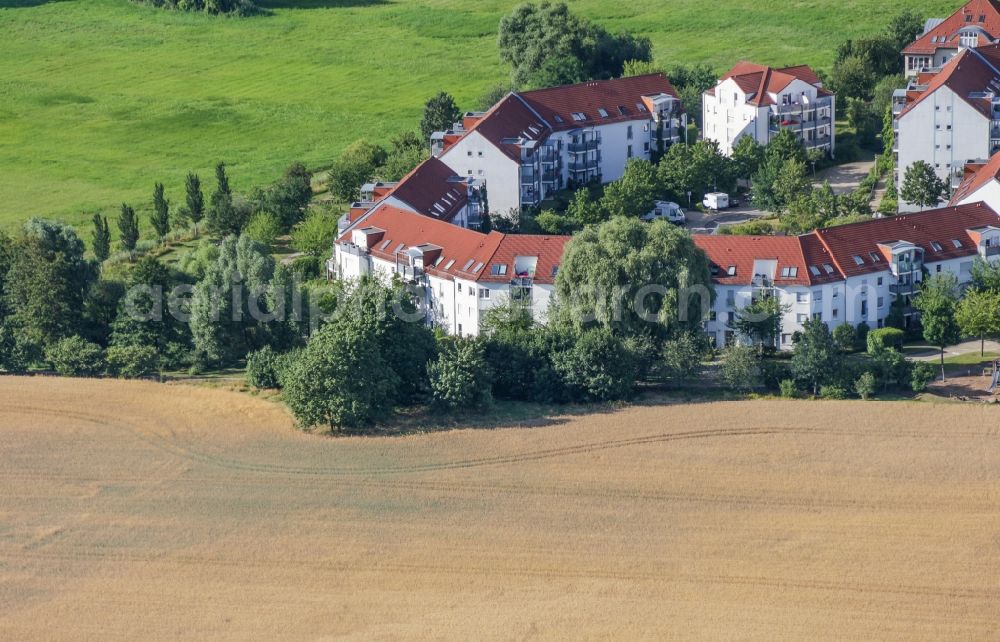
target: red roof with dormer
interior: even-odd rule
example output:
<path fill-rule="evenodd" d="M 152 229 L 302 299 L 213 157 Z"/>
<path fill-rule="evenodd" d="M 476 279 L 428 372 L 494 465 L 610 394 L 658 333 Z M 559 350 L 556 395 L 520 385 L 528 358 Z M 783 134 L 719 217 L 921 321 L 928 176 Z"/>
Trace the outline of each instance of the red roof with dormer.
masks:
<path fill-rule="evenodd" d="M 775 103 L 769 94 L 778 94 L 790 85 L 794 80 L 800 80 L 817 88 L 822 96 L 833 95 L 821 87 L 821 81 L 816 72 L 806 65 L 801 65 L 776 69 L 742 60 L 720 78 L 720 82 L 732 79 L 743 92 L 751 97 L 747 102 L 753 105 L 769 105 Z M 714 87 L 705 92 L 714 96 Z"/>
<path fill-rule="evenodd" d="M 1000 153 L 996 153 L 987 163 L 970 163 L 965 166 L 966 174 L 962 182 L 953 194 L 949 202 L 950 205 L 956 205 L 972 196 L 981 188 L 994 180 L 1000 180 Z"/>
<path fill-rule="evenodd" d="M 458 177 L 453 170 L 437 158 L 431 156 L 402 178 L 399 183 L 387 194 L 400 200 L 421 214 L 447 222 L 452 220 L 468 203 L 468 188 L 463 177 Z"/>
<path fill-rule="evenodd" d="M 457 278 L 481 282 L 508 282 L 515 277 L 515 261 L 517 257 L 537 257 L 534 282 L 540 284 L 553 284 L 565 245 L 571 237 L 551 235 L 513 235 L 493 231 L 487 234 L 446 223 L 387 204 L 378 205 L 339 238 L 340 243 L 351 243 L 355 231 L 377 229 L 380 235 L 368 250 L 371 255 L 387 261 L 399 260 L 400 254 L 411 248 L 434 246 L 435 257 L 433 264 L 423 267 L 428 274 L 444 278 Z M 493 265 L 506 265 L 505 269 L 494 272 Z"/>
<path fill-rule="evenodd" d="M 992 118 L 992 103 L 988 93 L 1000 93 L 1000 44 L 961 51 L 947 62 L 939 71 L 922 73 L 917 81 L 924 84 L 925 89 L 907 92 L 907 103 L 897 118 L 901 117 L 941 88 L 946 87 L 986 117 Z"/>
<path fill-rule="evenodd" d="M 950 16 L 920 36 L 903 50 L 903 54 L 921 54 L 932 55 L 940 48 L 955 49 L 960 48 L 960 32 L 973 27 L 983 32 L 992 40 L 996 40 L 1000 35 L 1000 3 L 996 0 L 971 0 Z"/>
<path fill-rule="evenodd" d="M 809 285 L 810 282 L 800 244 L 796 237 L 775 236 L 701 235 L 692 237 L 696 245 L 705 253 L 709 260 L 713 281 L 721 285 L 749 285 L 754 277 L 754 265 L 756 261 L 776 261 L 777 265 L 773 277 L 776 285 Z"/>

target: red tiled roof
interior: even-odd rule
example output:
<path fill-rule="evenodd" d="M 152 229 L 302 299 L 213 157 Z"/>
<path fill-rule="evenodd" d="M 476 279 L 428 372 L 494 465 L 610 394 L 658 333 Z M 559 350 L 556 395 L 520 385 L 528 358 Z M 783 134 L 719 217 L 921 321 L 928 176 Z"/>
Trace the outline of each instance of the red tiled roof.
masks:
<path fill-rule="evenodd" d="M 432 156 L 424 161 L 402 179 L 389 194 L 405 203 L 418 212 L 430 217 L 444 221 L 451 221 L 460 210 L 467 204 L 468 192 L 465 183 L 455 180 L 455 172 L 442 161 Z"/>
<path fill-rule="evenodd" d="M 651 118 L 648 107 L 640 108 L 644 97 L 665 94 L 677 99 L 678 95 L 670 81 L 661 72 L 617 79 L 592 81 L 571 85 L 520 92 L 519 96 L 555 130 L 573 129 L 577 127 L 634 120 L 647 120 Z M 579 121 L 573 119 L 573 113 L 583 113 L 587 120 Z M 604 109 L 608 116 L 601 116 L 600 109 Z"/>
<path fill-rule="evenodd" d="M 713 281 L 721 285 L 749 285 L 752 281 L 754 260 L 778 260 L 774 278 L 777 285 L 816 285 L 889 269 L 887 254 L 879 246 L 904 241 L 923 248 L 926 263 L 977 255 L 978 239 L 973 237 L 968 230 L 990 225 L 1000 227 L 1000 216 L 982 202 L 820 229 L 798 237 L 774 237 L 717 235 L 693 237 L 695 244 L 705 252 L 714 269 Z M 798 267 L 797 277 L 781 279 L 782 267 Z M 728 266 L 735 266 L 735 275 L 728 276 Z M 961 247 L 955 247 L 953 240 L 960 241 Z M 942 249 L 934 249 L 934 242 Z"/>
<path fill-rule="evenodd" d="M 923 34 L 903 50 L 903 54 L 925 54 L 932 55 L 940 48 L 954 49 L 959 47 L 960 41 L 959 31 L 964 28 L 975 26 L 983 29 L 993 40 L 1000 36 L 1000 3 L 996 0 L 971 0 L 928 32 Z"/>
<path fill-rule="evenodd" d="M 871 252 L 882 254 L 879 246 L 902 241 L 911 243 L 923 248 L 925 263 L 976 255 L 978 251 L 977 245 L 966 230 L 987 225 L 1000 225 L 1000 216 L 982 202 L 967 205 L 943 208 L 821 229 L 809 234 L 820 240 L 839 270 L 847 277 L 887 270 L 887 263 L 884 257 L 877 262 L 872 259 Z M 961 241 L 961 247 L 955 248 L 953 240 Z M 854 256 L 862 258 L 862 265 L 856 262 Z M 942 250 L 935 249 L 931 242 L 936 242 Z"/>
<path fill-rule="evenodd" d="M 481 282 L 507 282 L 515 275 L 515 257 L 538 257 L 534 275 L 534 284 L 554 284 L 557 269 L 560 264 L 565 244 L 570 240 L 571 236 L 506 234 L 501 241 L 495 253 L 491 256 L 482 273 L 477 280 Z M 506 276 L 493 274 L 493 265 L 507 265 Z"/>
<path fill-rule="evenodd" d="M 897 118 L 901 117 L 910 111 L 918 104 L 942 87 L 947 87 L 974 108 L 987 117 L 991 117 L 991 99 L 972 95 L 996 90 L 991 85 L 991 81 L 1000 83 L 1000 45 L 988 45 L 980 48 L 964 50 L 947 62 L 938 72 L 930 74 L 924 90 L 911 99 L 908 92 L 908 102 Z"/>
<path fill-rule="evenodd" d="M 483 118 L 476 122 L 469 132 L 476 131 L 514 160 L 520 160 L 520 151 L 519 146 L 508 141 L 521 137 L 533 140 L 544 140 L 552 131 L 523 101 L 513 94 L 509 95 L 492 107 Z"/>
<path fill-rule="evenodd" d="M 754 95 L 748 102 L 754 105 L 766 105 L 774 103 L 769 94 L 778 94 L 795 80 L 800 80 L 814 86 L 819 86 L 821 82 L 817 74 L 809 67 L 805 65 L 801 65 L 777 69 L 745 61 L 740 61 L 721 78 L 722 81 L 732 78 L 744 93 Z M 823 95 L 830 95 L 827 91 L 820 89 Z"/>
<path fill-rule="evenodd" d="M 373 226 L 385 232 L 369 251 L 371 255 L 390 261 L 396 260 L 398 247 L 402 251 L 412 247 L 428 244 L 441 248 L 440 259 L 436 266 L 425 266 L 425 271 L 429 274 L 445 278 L 457 278 L 485 282 L 509 282 L 514 276 L 514 257 L 519 256 L 534 256 L 538 258 L 534 283 L 554 283 L 553 268 L 560 264 L 564 245 L 571 238 L 566 236 L 518 235 L 504 234 L 494 231 L 487 234 L 453 225 L 389 205 L 383 204 L 373 209 L 357 224 L 341 235 L 339 242 L 350 242 L 354 231 Z M 495 276 L 490 273 L 492 264 L 508 264 L 506 275 Z"/>
<path fill-rule="evenodd" d="M 712 267 L 714 281 L 721 285 L 749 285 L 754 277 L 754 261 L 759 260 L 776 260 L 777 264 L 774 276 L 774 282 L 779 285 L 810 285 L 810 280 L 800 244 L 796 237 L 764 236 L 697 235 L 692 238 L 696 245 L 706 254 Z M 782 278 L 782 269 L 787 267 L 795 268 L 795 277 Z M 730 267 L 735 267 L 735 274 L 729 275 Z"/>
<path fill-rule="evenodd" d="M 966 175 L 962 182 L 952 195 L 949 205 L 955 205 L 974 194 L 978 190 L 992 180 L 1000 180 L 1000 153 L 996 153 L 987 163 L 966 164 Z M 970 169 L 974 169 L 972 173 L 968 173 Z"/>

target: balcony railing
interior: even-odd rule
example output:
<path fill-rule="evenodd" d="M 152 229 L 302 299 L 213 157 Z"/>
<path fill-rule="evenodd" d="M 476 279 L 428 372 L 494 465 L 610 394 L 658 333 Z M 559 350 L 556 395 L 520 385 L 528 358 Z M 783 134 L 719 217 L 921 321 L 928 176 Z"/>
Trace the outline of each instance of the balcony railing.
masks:
<path fill-rule="evenodd" d="M 591 140 L 577 143 L 569 143 L 568 148 L 570 153 L 582 153 L 595 150 L 597 149 L 600 143 L 600 139 Z"/>
<path fill-rule="evenodd" d="M 820 108 L 832 108 L 833 101 L 831 97 L 819 97 L 815 99 L 810 99 L 809 104 L 795 103 L 778 106 L 777 112 L 782 115 L 789 115 L 798 114 L 804 111 L 806 112 Z"/>
<path fill-rule="evenodd" d="M 579 172 L 598 169 L 600 159 L 594 158 L 587 159 L 578 161 L 571 161 L 568 165 L 569 170 L 572 172 Z"/>
<path fill-rule="evenodd" d="M 980 250 L 982 256 L 989 257 L 1000 256 L 1000 246 L 988 246 L 990 247 L 985 247 Z"/>

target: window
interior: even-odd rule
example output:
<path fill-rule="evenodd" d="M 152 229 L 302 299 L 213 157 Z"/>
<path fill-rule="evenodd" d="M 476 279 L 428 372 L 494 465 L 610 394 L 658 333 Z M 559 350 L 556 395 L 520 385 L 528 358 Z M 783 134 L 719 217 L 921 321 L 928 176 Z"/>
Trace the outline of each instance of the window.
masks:
<path fill-rule="evenodd" d="M 627 158 L 632 158 L 633 156 L 633 149 L 632 145 L 628 145 L 627 148 Z"/>
<path fill-rule="evenodd" d="M 473 273 L 477 273 L 483 268 L 484 264 L 483 262 L 478 262 L 473 269 Z"/>
<path fill-rule="evenodd" d="M 863 258 L 859 255 L 854 255 L 853 258 L 855 262 L 858 266 L 863 266 L 864 262 Z"/>
<path fill-rule="evenodd" d="M 731 311 L 727 313 L 727 323 L 728 325 L 732 325 L 735 321 L 735 313 Z"/>
<path fill-rule="evenodd" d="M 797 266 L 787 266 L 782 268 L 781 273 L 781 278 L 797 278 Z"/>
<path fill-rule="evenodd" d="M 491 269 L 491 274 L 494 276 L 502 276 L 507 274 L 508 264 L 494 264 Z"/>
<path fill-rule="evenodd" d="M 832 298 L 838 298 L 839 294 L 839 291 L 835 286 L 832 290 Z"/>
<path fill-rule="evenodd" d="M 457 332 L 459 336 L 462 336 L 463 331 L 462 330 L 462 324 L 458 324 L 457 328 Z"/>
<path fill-rule="evenodd" d="M 936 265 L 936 272 L 939 273 L 942 271 L 942 268 L 941 264 L 937 264 L 939 265 Z"/>
<path fill-rule="evenodd" d="M 460 294 L 461 293 L 463 292 L 463 288 L 462 283 L 458 282 L 457 285 L 457 290 Z"/>
<path fill-rule="evenodd" d="M 484 299 L 489 299 L 490 297 L 490 290 L 487 288 L 480 288 L 479 291 L 479 298 Z"/>
<path fill-rule="evenodd" d="M 464 271 L 468 271 L 469 269 L 473 264 L 474 263 L 474 259 L 469 259 L 465 264 L 463 268 L 461 269 Z"/>
<path fill-rule="evenodd" d="M 730 289 L 727 293 L 726 301 L 727 305 L 731 307 L 735 305 L 735 292 Z"/>
<path fill-rule="evenodd" d="M 815 321 L 819 321 L 823 318 L 822 317 L 821 313 L 817 312 L 812 314 L 812 319 Z"/>
<path fill-rule="evenodd" d="M 468 289 L 468 293 L 470 297 L 475 297 L 476 295 L 476 288 L 472 286 L 471 285 Z"/>
<path fill-rule="evenodd" d="M 823 291 L 821 290 L 815 290 L 813 293 L 813 301 L 817 303 L 822 302 L 823 298 Z"/>
<path fill-rule="evenodd" d="M 632 125 L 628 125 L 627 128 L 627 140 L 632 140 L 633 138 L 633 129 Z"/>
<path fill-rule="evenodd" d="M 797 314 L 797 323 L 802 324 L 808 321 L 808 315 L 806 314 Z"/>
<path fill-rule="evenodd" d="M 876 252 L 869 252 L 869 256 L 871 259 L 873 263 L 879 263 L 881 260 L 881 256 Z"/>
<path fill-rule="evenodd" d="M 962 248 L 963 246 L 961 241 L 957 239 L 952 239 L 952 243 L 956 249 Z"/>
<path fill-rule="evenodd" d="M 467 157 L 472 157 L 473 154 L 471 150 L 467 151 Z"/>
<path fill-rule="evenodd" d="M 387 239 L 379 246 L 379 250 L 381 251 L 385 251 L 388 246 L 391 242 L 391 240 Z"/>
<path fill-rule="evenodd" d="M 730 276 L 735 276 L 736 274 L 737 269 L 735 265 L 729 265 L 727 269 L 727 275 Z"/>
<path fill-rule="evenodd" d="M 709 320 L 713 322 L 717 320 L 717 312 L 713 310 L 709 312 Z"/>
<path fill-rule="evenodd" d="M 483 157 L 483 153 L 484 152 L 481 151 L 477 152 L 478 157 Z"/>
<path fill-rule="evenodd" d="M 789 334 L 782 334 L 781 337 L 781 343 L 783 344 L 787 344 L 789 343 L 791 339 L 791 335 Z"/>
<path fill-rule="evenodd" d="M 807 303 L 808 301 L 808 297 L 806 293 L 803 293 L 799 292 L 801 293 L 796 293 L 796 302 L 799 303 Z"/>
<path fill-rule="evenodd" d="M 644 142 L 643 146 L 644 152 L 649 152 L 650 146 L 649 142 Z"/>
<path fill-rule="evenodd" d="M 443 269 L 446 271 L 450 269 L 454 264 L 455 260 L 452 259 L 447 262 Z"/>
<path fill-rule="evenodd" d="M 884 297 L 878 297 L 877 300 L 877 307 L 880 309 L 884 308 Z"/>
<path fill-rule="evenodd" d="M 817 267 L 813 265 L 809 266 L 810 273 L 814 276 L 820 276 L 821 273 Z"/>
<path fill-rule="evenodd" d="M 942 246 L 937 242 L 935 241 L 931 241 L 930 244 L 932 248 L 935 252 L 942 252 L 943 250 Z"/>
<path fill-rule="evenodd" d="M 559 266 L 553 266 L 551 272 L 551 276 L 554 278 L 558 275 Z"/>
<path fill-rule="evenodd" d="M 824 269 L 828 275 L 834 273 L 834 269 L 831 265 L 827 263 L 828 264 L 822 264 Z"/>
<path fill-rule="evenodd" d="M 883 277 L 878 277 L 877 281 L 877 285 L 880 286 L 882 286 L 884 281 Z"/>
<path fill-rule="evenodd" d="M 598 109 L 599 115 L 603 118 L 607 118 L 608 116 L 608 112 L 603 107 Z"/>
<path fill-rule="evenodd" d="M 838 319 L 839 311 L 836 307 L 832 311 L 832 318 L 834 319 Z"/>

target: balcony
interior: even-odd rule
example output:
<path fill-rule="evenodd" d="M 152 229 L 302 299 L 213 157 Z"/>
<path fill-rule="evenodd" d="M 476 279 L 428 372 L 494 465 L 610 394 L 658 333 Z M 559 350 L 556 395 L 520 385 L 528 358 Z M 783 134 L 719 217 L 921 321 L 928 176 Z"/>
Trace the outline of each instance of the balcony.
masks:
<path fill-rule="evenodd" d="M 569 152 L 574 154 L 592 151 L 598 149 L 600 142 L 600 138 L 578 143 L 570 143 L 568 146 Z"/>
<path fill-rule="evenodd" d="M 598 158 L 590 158 L 577 161 L 571 161 L 568 165 L 569 172 L 580 172 L 596 170 L 599 166 L 600 162 Z"/>
<path fill-rule="evenodd" d="M 980 247 L 980 255 L 985 258 L 1000 256 L 1000 246 L 989 246 L 985 247 Z"/>
<path fill-rule="evenodd" d="M 833 103 L 832 97 L 819 97 L 815 99 L 810 99 L 809 104 L 792 103 L 787 105 L 781 105 L 776 108 L 779 115 L 792 115 L 810 111 L 817 109 L 828 108 L 832 109 Z"/>
<path fill-rule="evenodd" d="M 557 169 L 546 169 L 541 172 L 541 178 L 542 182 L 549 183 L 557 181 L 561 176 L 561 172 Z"/>

